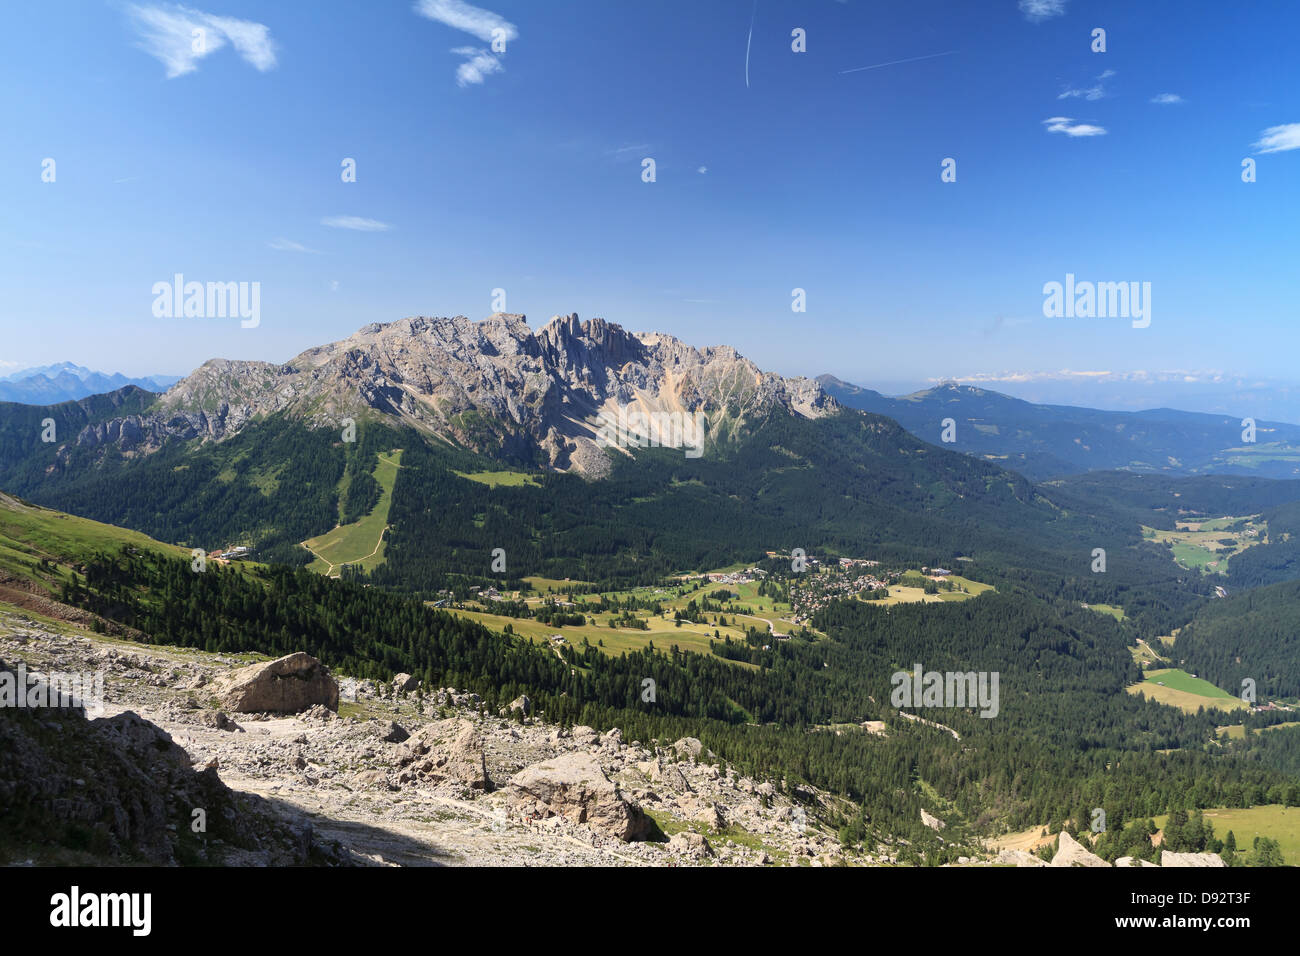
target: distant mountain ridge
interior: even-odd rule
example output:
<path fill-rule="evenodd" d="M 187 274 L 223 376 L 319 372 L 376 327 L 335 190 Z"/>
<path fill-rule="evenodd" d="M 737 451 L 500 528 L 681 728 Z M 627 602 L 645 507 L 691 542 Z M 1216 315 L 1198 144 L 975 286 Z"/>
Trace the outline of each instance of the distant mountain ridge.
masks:
<path fill-rule="evenodd" d="M 944 446 L 996 462 L 1036 480 L 1088 471 L 1115 470 L 1182 475 L 1207 473 L 1252 475 L 1271 478 L 1300 478 L 1300 425 L 1255 421 L 1255 442 L 1243 442 L 1244 422 L 1238 417 L 1167 409 L 1120 412 L 1072 406 L 1036 404 L 977 387 L 949 384 L 894 398 L 823 374 L 816 381 L 841 404 L 895 419 L 906 429 L 931 444 L 943 443 L 943 421 L 951 417 L 955 424 L 955 441 Z"/>
<path fill-rule="evenodd" d="M 181 377 L 158 375 L 134 378 L 117 373 L 110 374 L 91 370 L 70 362 L 61 363 L 23 370 L 0 377 L 0 400 L 35 405 L 46 405 L 79 400 L 88 396 L 106 393 L 131 385 L 151 392 L 160 393 L 179 381 Z"/>

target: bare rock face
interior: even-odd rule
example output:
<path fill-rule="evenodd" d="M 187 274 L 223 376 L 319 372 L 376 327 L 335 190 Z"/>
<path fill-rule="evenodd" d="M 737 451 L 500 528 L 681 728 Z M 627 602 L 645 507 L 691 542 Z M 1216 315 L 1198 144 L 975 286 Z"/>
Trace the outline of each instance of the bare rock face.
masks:
<path fill-rule="evenodd" d="M 1049 864 L 1054 867 L 1110 867 L 1109 863 L 1087 850 L 1067 832 L 1062 829 L 1057 853 Z"/>
<path fill-rule="evenodd" d="M 1227 863 L 1216 853 L 1182 853 L 1167 851 L 1161 851 L 1160 867 L 1226 867 Z"/>
<path fill-rule="evenodd" d="M 226 710 L 239 713 L 297 713 L 319 705 L 336 713 L 340 694 L 338 684 L 321 662 L 304 652 L 298 652 L 275 660 L 242 668 L 214 683 L 213 691 Z"/>
<path fill-rule="evenodd" d="M 652 823 L 638 805 L 625 797 L 616 785 L 607 778 L 594 757 L 586 753 L 570 753 L 529 766 L 512 777 L 508 784 L 509 798 L 523 812 L 531 811 L 542 817 L 560 816 L 574 823 L 586 824 L 599 833 L 615 837 L 626 842 L 646 839 L 652 831 Z"/>
<path fill-rule="evenodd" d="M 76 443 L 98 449 L 116 445 L 124 453 L 150 454 L 169 440 L 224 440 L 263 415 L 282 413 L 311 427 L 337 428 L 344 418 L 390 420 L 506 460 L 545 461 L 550 468 L 598 478 L 608 473 L 616 456 L 636 454 L 636 443 L 601 441 L 599 431 L 620 412 L 654 416 L 703 416 L 708 437 L 717 441 L 732 425 L 780 411 L 795 417 L 818 418 L 841 407 L 816 381 L 764 372 L 729 346 L 694 348 L 667 334 L 630 332 L 599 317 L 580 322 L 576 314 L 560 315 L 535 332 L 522 315 L 498 313 L 476 323 L 463 316 L 436 318 L 418 316 L 364 327 L 346 339 L 309 349 L 283 365 L 213 359 L 191 373 L 143 412 L 84 427 Z"/>
<path fill-rule="evenodd" d="M 397 763 L 402 769 L 398 777 L 401 784 L 453 782 L 475 790 L 490 789 L 482 731 L 471 721 L 463 719 L 450 719 L 428 724 L 402 744 L 398 752 Z"/>

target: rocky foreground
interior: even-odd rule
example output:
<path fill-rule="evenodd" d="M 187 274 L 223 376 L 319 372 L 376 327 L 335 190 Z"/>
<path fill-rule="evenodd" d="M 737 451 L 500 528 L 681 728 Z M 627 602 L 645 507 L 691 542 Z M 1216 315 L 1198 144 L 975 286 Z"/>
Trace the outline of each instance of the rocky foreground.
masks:
<path fill-rule="evenodd" d="M 601 735 L 589 727 L 564 728 L 542 721 L 524 696 L 495 714 L 474 694 L 443 687 L 426 692 L 407 674 L 386 685 L 332 675 L 319 661 L 301 652 L 271 662 L 126 641 L 0 608 L 0 680 L 20 666 L 33 673 L 103 672 L 103 715 L 92 719 L 67 708 L 0 708 L 0 863 L 185 863 L 233 865 L 788 865 L 891 864 L 889 846 L 843 848 L 820 820 L 837 800 L 808 786 L 788 788 L 738 775 L 692 737 L 666 743 L 627 741 L 617 728 Z M 1051 862 L 1018 848 L 962 859 L 959 865 L 1111 867 L 1064 831 Z M 1162 853 L 1161 866 L 1224 866 L 1215 854 Z M 944 822 L 922 811 L 923 823 L 942 831 Z M 1116 866 L 1154 866 L 1123 857 Z"/>
<path fill-rule="evenodd" d="M 46 814 L 41 831 L 0 833 L 0 847 L 19 863 L 97 861 L 201 862 L 252 865 L 299 863 L 386 865 L 830 865 L 844 861 L 838 842 L 816 820 L 833 798 L 803 786 L 786 795 L 773 783 L 740 777 L 692 738 L 654 744 L 623 740 L 622 732 L 560 727 L 540 721 L 523 697 L 502 714 L 488 714 L 480 698 L 447 687 L 424 692 L 405 674 L 389 686 L 335 677 L 304 653 L 268 663 L 108 638 L 68 624 L 38 621 L 20 612 L 0 612 L 0 661 L 41 672 L 104 672 L 104 716 L 87 720 L 74 711 L 25 712 L 25 724 L 0 713 L 0 734 L 12 738 L 0 763 L 0 820 L 15 820 L 14 806 Z M 189 824 L 196 810 L 204 811 L 208 831 L 196 834 Z M 71 851 L 58 835 L 65 827 L 86 845 Z M 50 737 L 63 738 L 63 762 L 50 760 Z M 97 780 L 77 764 L 99 753 Z M 849 862 L 888 862 L 888 857 L 856 852 Z M 130 825 L 95 825 L 125 811 Z M 112 740 L 127 735 L 132 749 L 116 750 Z"/>

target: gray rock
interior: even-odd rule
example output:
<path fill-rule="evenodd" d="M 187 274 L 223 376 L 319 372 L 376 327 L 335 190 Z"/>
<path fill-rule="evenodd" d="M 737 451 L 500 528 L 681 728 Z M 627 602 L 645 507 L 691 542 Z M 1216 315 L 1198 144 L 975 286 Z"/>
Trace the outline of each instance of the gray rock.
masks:
<path fill-rule="evenodd" d="M 1109 863 L 1087 850 L 1067 832 L 1063 830 L 1060 834 L 1058 849 L 1050 864 L 1054 867 L 1110 867 Z"/>
<path fill-rule="evenodd" d="M 1227 863 L 1216 853 L 1179 853 L 1165 850 L 1161 852 L 1160 867 L 1226 867 Z"/>
<path fill-rule="evenodd" d="M 296 713 L 318 705 L 337 712 L 339 693 L 338 684 L 320 661 L 301 651 L 272 661 L 251 665 L 219 679 L 214 685 L 214 694 L 227 710 L 239 713 Z"/>
<path fill-rule="evenodd" d="M 585 753 L 570 753 L 531 765 L 513 776 L 507 786 L 508 798 L 523 813 L 546 817 L 558 816 L 575 823 L 589 825 L 594 831 L 626 841 L 643 840 L 652 832 L 652 823 L 637 804 L 627 799 L 605 775 L 595 757 Z"/>

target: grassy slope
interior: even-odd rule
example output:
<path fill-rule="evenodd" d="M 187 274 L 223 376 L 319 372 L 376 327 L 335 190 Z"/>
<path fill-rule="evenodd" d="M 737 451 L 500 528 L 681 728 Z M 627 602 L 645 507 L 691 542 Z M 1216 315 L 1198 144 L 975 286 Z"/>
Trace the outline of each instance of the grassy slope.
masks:
<path fill-rule="evenodd" d="M 323 535 L 310 539 L 304 544 L 319 557 L 307 566 L 311 571 L 333 574 L 341 564 L 359 564 L 368 570 L 383 563 L 385 546 L 382 536 L 387 524 L 393 489 L 402 454 L 401 450 L 396 450 L 389 455 L 379 454 L 373 476 L 382 488 L 380 500 L 372 511 L 354 523 L 337 527 Z"/>
<path fill-rule="evenodd" d="M 28 504 L 0 492 L 0 569 L 18 576 L 38 581 L 48 588 L 49 584 L 31 568 L 33 563 L 45 557 L 61 565 L 87 559 L 95 554 L 117 552 L 123 545 L 159 552 L 174 557 L 189 558 L 190 551 L 161 543 L 140 533 Z M 66 572 L 59 572 L 59 577 L 67 577 Z"/>

